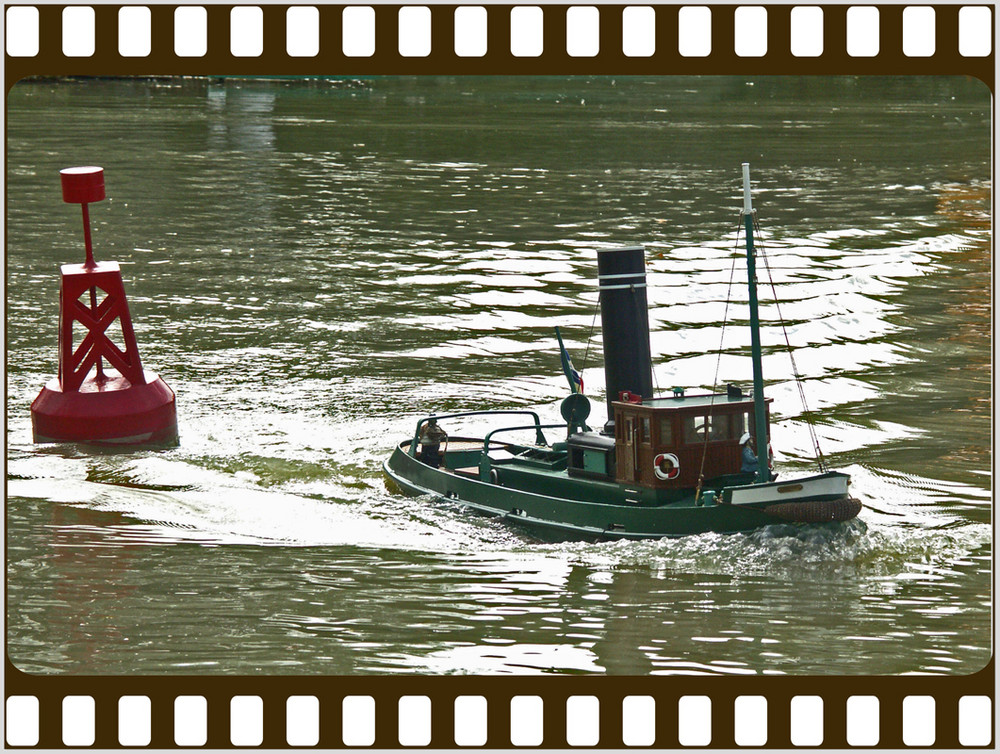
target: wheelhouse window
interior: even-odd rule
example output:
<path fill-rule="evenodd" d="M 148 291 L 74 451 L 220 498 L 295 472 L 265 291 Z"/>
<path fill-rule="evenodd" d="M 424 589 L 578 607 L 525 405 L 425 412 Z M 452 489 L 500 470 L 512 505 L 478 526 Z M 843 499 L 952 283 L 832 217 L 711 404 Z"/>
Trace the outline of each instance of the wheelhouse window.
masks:
<path fill-rule="evenodd" d="M 640 424 L 641 442 L 645 444 L 651 444 L 651 422 L 649 417 L 644 416 L 640 418 Z"/>
<path fill-rule="evenodd" d="M 751 427 L 753 426 L 753 418 L 751 412 L 747 411 L 744 411 L 734 417 L 735 422 L 739 425 L 736 429 L 736 438 L 740 437 L 745 432 L 751 431 Z"/>
<path fill-rule="evenodd" d="M 692 444 L 704 442 L 705 438 L 706 428 L 710 428 L 710 424 L 712 417 L 705 415 L 699 415 L 697 416 L 686 416 L 683 420 L 683 434 L 685 443 Z"/>
<path fill-rule="evenodd" d="M 719 417 L 718 431 L 713 439 L 737 441 L 745 430 L 746 422 L 745 423 L 744 413 L 729 413 Z"/>
<path fill-rule="evenodd" d="M 710 417 L 711 421 L 710 428 L 710 440 L 715 441 L 722 441 L 730 439 L 730 415 L 721 415 Z"/>
<path fill-rule="evenodd" d="M 689 444 L 703 443 L 707 439 L 711 442 L 719 442 L 737 439 L 742 432 L 741 416 L 730 414 L 711 414 L 684 417 L 682 423 L 684 443 Z"/>
<path fill-rule="evenodd" d="M 671 418 L 661 418 L 659 426 L 659 445 L 668 447 L 674 445 L 673 428 L 673 423 Z"/>

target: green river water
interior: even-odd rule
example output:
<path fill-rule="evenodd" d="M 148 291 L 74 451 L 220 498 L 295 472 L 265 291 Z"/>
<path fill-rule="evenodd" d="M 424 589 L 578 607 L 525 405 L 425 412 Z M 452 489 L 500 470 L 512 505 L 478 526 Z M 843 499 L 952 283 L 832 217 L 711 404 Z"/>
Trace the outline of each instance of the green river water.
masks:
<path fill-rule="evenodd" d="M 454 78 L 306 82 L 208 80 L 21 82 L 7 96 L 7 654 L 23 671 L 60 674 L 968 674 L 991 657 L 991 399 L 990 92 L 976 81 L 956 78 Z M 823 450 L 832 466 L 848 470 L 865 508 L 854 523 L 647 542 L 546 544 L 442 502 L 398 496 L 384 487 L 380 464 L 425 412 L 507 407 L 535 408 L 551 424 L 566 392 L 552 326 L 560 325 L 598 414 L 604 414 L 600 334 L 590 340 L 596 294 L 596 248 L 645 243 L 656 385 L 708 389 L 714 380 L 741 197 L 741 162 L 751 162 L 765 251 Z M 68 445 L 33 446 L 28 405 L 56 371 L 59 265 L 84 259 L 79 209 L 61 202 L 58 169 L 75 165 L 103 166 L 109 199 L 91 207 L 96 257 L 121 263 L 144 364 L 177 392 L 181 442 L 177 448 L 110 454 Z M 808 436 L 769 285 L 762 287 L 764 364 L 779 472 L 810 468 Z M 745 289 L 738 274 L 719 369 L 720 382 L 750 382 Z"/>

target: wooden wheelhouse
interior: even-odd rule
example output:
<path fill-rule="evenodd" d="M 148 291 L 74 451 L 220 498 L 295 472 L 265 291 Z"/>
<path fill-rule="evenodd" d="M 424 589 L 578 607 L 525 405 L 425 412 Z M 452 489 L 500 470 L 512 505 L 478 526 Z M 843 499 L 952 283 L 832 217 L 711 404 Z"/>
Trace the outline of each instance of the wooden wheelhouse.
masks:
<path fill-rule="evenodd" d="M 738 440 L 747 431 L 756 442 L 754 427 L 754 400 L 738 390 L 731 390 L 725 394 L 686 396 L 680 393 L 671 398 L 656 398 L 637 403 L 613 401 L 616 456 L 616 481 L 658 489 L 695 488 L 698 484 L 699 474 L 703 474 L 705 480 L 740 473 L 742 462 L 742 449 Z M 765 399 L 768 421 L 770 399 Z"/>

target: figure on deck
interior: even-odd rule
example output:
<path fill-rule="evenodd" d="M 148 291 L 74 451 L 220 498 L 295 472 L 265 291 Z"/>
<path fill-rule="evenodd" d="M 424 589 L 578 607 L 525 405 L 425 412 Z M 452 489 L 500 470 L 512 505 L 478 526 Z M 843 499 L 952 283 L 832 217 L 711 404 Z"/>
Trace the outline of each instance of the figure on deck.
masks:
<path fill-rule="evenodd" d="M 759 467 L 759 463 L 754 445 L 754 441 L 749 433 L 745 432 L 740 439 L 740 444 L 742 448 L 742 460 L 741 473 L 757 473 Z M 773 471 L 773 457 L 769 448 L 769 469 L 768 477 L 770 481 L 776 480 L 777 476 Z"/>
<path fill-rule="evenodd" d="M 740 437 L 740 444 L 742 448 L 742 460 L 741 473 L 757 473 L 759 466 L 758 459 L 754 448 L 754 444 L 750 434 L 746 432 Z"/>
<path fill-rule="evenodd" d="M 442 454 L 440 450 L 440 444 L 447 441 L 448 435 L 446 431 L 438 425 L 436 419 L 431 418 L 420 431 L 420 443 L 421 447 L 418 458 L 425 463 L 435 468 L 439 468 L 442 460 Z"/>

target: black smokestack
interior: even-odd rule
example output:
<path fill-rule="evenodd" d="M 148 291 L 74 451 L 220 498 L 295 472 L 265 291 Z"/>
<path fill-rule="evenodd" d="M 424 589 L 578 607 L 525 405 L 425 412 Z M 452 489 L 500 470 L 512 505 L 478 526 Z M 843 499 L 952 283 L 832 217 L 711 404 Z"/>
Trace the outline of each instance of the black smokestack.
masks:
<path fill-rule="evenodd" d="M 618 400 L 621 391 L 628 391 L 649 400 L 653 395 L 651 357 L 648 322 L 644 246 L 598 250 L 598 269 L 608 408 L 608 423 L 605 427 L 605 432 L 613 432 L 614 416 L 611 403 Z"/>

